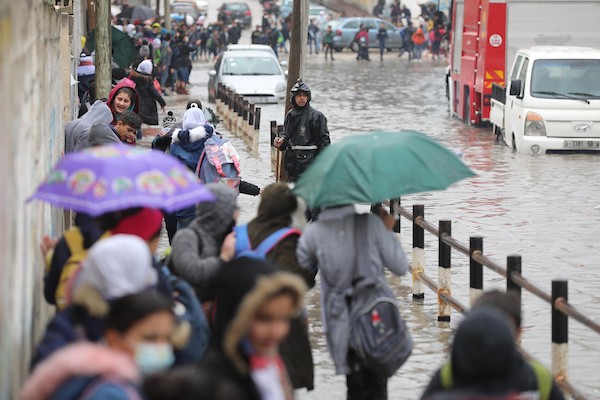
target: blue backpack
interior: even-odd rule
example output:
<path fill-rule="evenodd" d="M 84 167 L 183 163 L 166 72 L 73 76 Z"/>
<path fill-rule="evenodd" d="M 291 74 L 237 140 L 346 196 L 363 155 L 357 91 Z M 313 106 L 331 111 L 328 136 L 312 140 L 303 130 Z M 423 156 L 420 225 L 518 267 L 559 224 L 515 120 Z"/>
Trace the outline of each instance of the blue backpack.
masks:
<path fill-rule="evenodd" d="M 250 242 L 247 225 L 239 225 L 234 227 L 234 230 L 236 238 L 235 253 L 236 258 L 243 257 L 247 257 L 264 260 L 266 259 L 266 255 L 280 242 L 287 237 L 293 234 L 301 235 L 301 231 L 291 228 L 281 228 L 270 235 L 260 243 L 257 247 L 253 249 Z"/>

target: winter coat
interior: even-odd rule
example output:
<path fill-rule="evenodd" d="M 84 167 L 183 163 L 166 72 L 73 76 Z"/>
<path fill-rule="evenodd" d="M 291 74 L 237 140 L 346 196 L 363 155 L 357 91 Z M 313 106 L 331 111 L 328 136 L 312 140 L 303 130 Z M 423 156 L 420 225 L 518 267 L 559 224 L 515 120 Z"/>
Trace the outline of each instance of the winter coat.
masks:
<path fill-rule="evenodd" d="M 173 240 L 171 258 L 171 264 L 174 273 L 187 281 L 195 288 L 201 302 L 213 300 L 214 296 L 214 280 L 217 273 L 224 263 L 220 256 L 221 247 L 224 239 L 231 231 L 235 223 L 233 217 L 236 206 L 237 192 L 223 184 L 214 183 L 206 185 L 216 198 L 215 202 L 200 203 L 196 209 L 196 217 L 187 228 L 178 231 Z"/>
<path fill-rule="evenodd" d="M 285 171 L 290 181 L 295 181 L 302 174 L 321 151 L 330 144 L 329 132 L 327 126 L 327 120 L 323 114 L 310 106 L 310 101 L 303 107 L 298 107 L 294 102 L 292 97 L 292 102 L 294 106 L 287 114 L 284 123 L 283 137 L 284 141 L 281 149 L 286 151 L 284 162 Z"/>
<path fill-rule="evenodd" d="M 387 267 L 393 274 L 402 275 L 408 271 L 408 262 L 403 250 L 394 233 L 387 230 L 380 219 L 374 215 L 367 215 L 367 243 L 357 243 L 354 236 L 355 216 L 354 206 L 338 207 L 321 211 L 317 222 L 308 225 L 300 239 L 297 252 L 299 263 L 305 268 L 312 270 L 319 269 L 321 276 L 321 304 L 324 329 L 327 333 L 329 348 L 338 374 L 348 374 L 350 370 L 347 361 L 350 325 L 346 297 L 351 292 L 353 278 L 353 266 L 357 257 L 357 251 L 368 252 L 367 257 L 370 262 L 371 278 L 361 280 L 361 286 L 385 281 L 383 266 Z"/>
<path fill-rule="evenodd" d="M 109 107 L 102 100 L 97 100 L 82 117 L 72 121 L 67 122 L 65 125 L 65 153 L 68 153 L 81 150 L 88 147 L 88 140 L 89 130 L 94 123 L 109 124 L 112 120 L 113 116 Z"/>
<path fill-rule="evenodd" d="M 74 400 L 82 398 L 85 393 L 86 400 L 101 400 L 110 398 L 116 400 L 141 400 L 142 398 L 137 386 L 139 379 L 139 371 L 133 359 L 127 355 L 97 344 L 82 342 L 68 346 L 57 352 L 36 367 L 32 374 L 25 383 L 20 398 L 24 400 L 42 400 L 49 399 Z"/>
<path fill-rule="evenodd" d="M 173 55 L 173 51 L 170 44 L 170 41 L 164 41 L 164 39 L 161 43 L 161 60 L 160 65 L 162 66 L 160 67 L 165 66 L 167 70 L 171 66 Z"/>
<path fill-rule="evenodd" d="M 498 310 L 492 307 L 478 309 L 465 318 L 457 330 L 453 343 L 450 363 L 451 387 L 444 387 L 441 376 L 441 369 L 435 373 L 422 396 L 422 399 L 456 400 L 465 398 L 490 399 L 517 398 L 519 394 L 527 393 L 526 398 L 540 398 L 538 380 L 531 363 L 525 360 L 518 351 L 514 339 L 513 329 L 509 324 L 507 317 Z M 546 377 L 544 384 L 552 387 L 547 387 L 550 400 L 564 400 L 563 395 L 554 381 L 550 372 L 545 369 Z"/>
<path fill-rule="evenodd" d="M 420 46 L 424 44 L 426 40 L 425 33 L 424 35 L 423 29 L 419 28 L 418 28 L 415 33 L 413 33 L 412 37 L 412 41 L 415 45 Z"/>
<path fill-rule="evenodd" d="M 141 73 L 132 69 L 129 78 L 136 83 L 136 89 L 140 101 L 139 110 L 139 114 L 143 122 L 149 125 L 159 125 L 156 102 L 160 103 L 161 107 L 165 106 L 166 102 L 154 86 L 154 79 L 152 75 Z"/>
<path fill-rule="evenodd" d="M 248 234 L 252 248 L 259 246 L 266 238 L 279 229 L 289 227 L 292 223 L 292 213 L 299 209 L 302 214 L 303 210 L 298 204 L 295 197 L 287 186 L 283 184 L 276 184 L 268 187 L 261 193 L 261 200 L 256 218 L 248 223 Z M 281 345 L 280 351 L 295 389 L 306 387 L 309 391 L 313 389 L 314 369 L 311 350 L 305 318 L 301 317 L 293 320 L 288 337 Z M 296 250 L 300 235 L 292 234 L 283 239 L 267 254 L 266 259 L 276 265 L 280 270 L 293 273 L 303 278 L 308 287 L 313 287 L 315 283 L 314 279 L 315 273 L 301 267 L 298 262 L 296 255 Z"/>
<path fill-rule="evenodd" d="M 113 115 L 111 125 L 116 125 L 119 119 L 119 115 L 117 115 L 114 106 L 114 101 L 117 93 L 121 88 L 126 87 L 130 88 L 134 93 L 134 99 L 132 99 L 132 104 L 129 109 L 139 114 L 139 97 L 133 82 L 129 79 L 124 79 L 112 88 L 110 93 L 106 104 L 108 105 Z"/>
<path fill-rule="evenodd" d="M 219 374 L 222 378 L 230 381 L 230 386 L 234 386 L 240 393 L 239 400 L 261 400 L 259 389 L 253 380 L 251 373 L 251 366 L 246 344 L 247 335 L 255 314 L 265 301 L 286 287 L 301 302 L 306 288 L 301 279 L 294 275 L 284 272 L 277 272 L 276 268 L 270 264 L 260 260 L 247 258 L 237 258 L 222 267 L 215 278 L 216 301 L 214 333 L 212 346 L 202 363 L 205 367 Z M 291 395 L 292 388 L 288 382 L 288 394 Z"/>

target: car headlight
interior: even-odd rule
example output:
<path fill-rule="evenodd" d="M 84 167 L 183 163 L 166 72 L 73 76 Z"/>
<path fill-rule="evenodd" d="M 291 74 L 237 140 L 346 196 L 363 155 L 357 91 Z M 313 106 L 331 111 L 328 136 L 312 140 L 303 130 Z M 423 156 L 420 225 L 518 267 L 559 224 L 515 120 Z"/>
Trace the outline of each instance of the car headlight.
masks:
<path fill-rule="evenodd" d="M 542 117 L 538 114 L 533 112 L 528 112 L 526 116 L 525 125 L 524 135 L 533 136 L 546 136 L 546 131 L 544 121 Z"/>
<path fill-rule="evenodd" d="M 282 82 L 280 82 L 276 85 L 275 90 L 275 92 L 284 92 L 286 89 L 286 84 Z"/>

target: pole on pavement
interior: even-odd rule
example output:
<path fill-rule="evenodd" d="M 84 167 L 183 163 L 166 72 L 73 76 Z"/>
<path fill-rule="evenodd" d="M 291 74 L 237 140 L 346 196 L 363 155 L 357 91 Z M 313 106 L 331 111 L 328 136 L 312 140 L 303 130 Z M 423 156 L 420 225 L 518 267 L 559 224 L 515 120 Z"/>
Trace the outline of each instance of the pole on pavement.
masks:
<path fill-rule="evenodd" d="M 164 26 L 170 33 L 172 29 L 171 24 L 171 16 L 170 18 L 171 11 L 170 0 L 164 0 Z"/>
<path fill-rule="evenodd" d="M 287 89 L 284 117 L 292 107 L 291 102 L 290 93 L 291 89 L 298 79 L 303 77 L 304 71 L 304 58 L 306 54 L 306 50 L 308 33 L 308 16 L 309 0 L 294 0 L 293 5 L 290 41 L 290 50 L 288 64 Z M 275 180 L 280 181 L 287 181 L 282 163 L 283 163 L 283 157 L 279 157 L 279 173 Z"/>
<path fill-rule="evenodd" d="M 110 1 L 95 1 L 96 13 L 95 45 L 96 49 L 95 57 L 96 79 L 96 95 L 98 99 L 108 97 L 111 89 L 112 69 L 112 58 L 111 43 L 112 39 L 110 5 Z"/>

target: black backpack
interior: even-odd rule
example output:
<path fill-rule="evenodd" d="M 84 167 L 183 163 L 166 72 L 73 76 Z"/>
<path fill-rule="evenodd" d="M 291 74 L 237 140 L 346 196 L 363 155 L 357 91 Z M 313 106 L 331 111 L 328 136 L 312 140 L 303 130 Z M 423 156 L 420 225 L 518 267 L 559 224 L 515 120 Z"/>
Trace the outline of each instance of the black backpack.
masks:
<path fill-rule="evenodd" d="M 377 283 L 359 286 L 361 274 L 361 267 L 368 262 L 365 252 L 360 252 L 355 259 L 354 279 L 355 285 L 350 299 L 350 348 L 360 364 L 378 375 L 386 378 L 391 376 L 406 362 L 412 351 L 412 338 L 405 322 L 400 314 L 395 295 L 384 280 Z M 356 216 L 355 221 L 355 239 L 359 243 L 368 243 L 367 221 L 364 216 Z"/>

